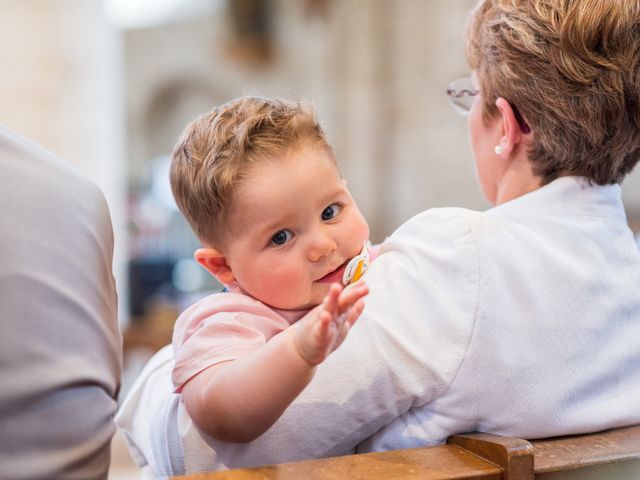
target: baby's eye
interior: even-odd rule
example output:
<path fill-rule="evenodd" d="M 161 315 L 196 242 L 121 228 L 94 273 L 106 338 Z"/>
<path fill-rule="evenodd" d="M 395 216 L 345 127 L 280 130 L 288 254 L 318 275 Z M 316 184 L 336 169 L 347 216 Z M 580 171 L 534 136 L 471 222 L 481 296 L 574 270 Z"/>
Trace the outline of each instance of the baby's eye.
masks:
<path fill-rule="evenodd" d="M 291 239 L 293 235 L 291 231 L 287 230 L 282 230 L 274 234 L 271 238 L 271 243 L 275 245 L 282 245 L 284 244 Z"/>
<path fill-rule="evenodd" d="M 338 204 L 334 203 L 325 208 L 322 213 L 322 220 L 326 221 L 330 220 L 338 215 L 342 207 Z"/>

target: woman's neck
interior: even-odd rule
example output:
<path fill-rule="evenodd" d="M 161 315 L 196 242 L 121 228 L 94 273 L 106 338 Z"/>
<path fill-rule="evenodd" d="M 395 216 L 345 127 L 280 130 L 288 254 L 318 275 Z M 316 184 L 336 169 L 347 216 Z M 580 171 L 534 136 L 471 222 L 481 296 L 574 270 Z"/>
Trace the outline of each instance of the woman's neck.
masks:
<path fill-rule="evenodd" d="M 507 169 L 506 169 L 497 183 L 496 189 L 495 206 L 502 204 L 538 189 L 542 186 L 542 179 L 538 176 L 533 174 L 531 164 L 527 158 L 522 158 L 517 160 L 512 161 Z"/>

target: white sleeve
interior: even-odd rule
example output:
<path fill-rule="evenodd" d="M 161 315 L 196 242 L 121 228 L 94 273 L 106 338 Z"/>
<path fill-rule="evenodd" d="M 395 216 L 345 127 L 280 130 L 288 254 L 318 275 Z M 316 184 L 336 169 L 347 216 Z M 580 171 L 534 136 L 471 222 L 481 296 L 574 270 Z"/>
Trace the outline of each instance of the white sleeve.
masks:
<path fill-rule="evenodd" d="M 271 429 L 254 442 L 247 444 L 226 444 L 195 433 L 193 426 L 184 422 L 184 411 L 179 416 L 185 472 L 169 472 L 173 474 L 206 470 L 261 465 L 352 453 L 357 444 L 412 407 L 426 403 L 442 394 L 453 380 L 463 360 L 471 334 L 477 300 L 478 278 L 476 253 L 472 234 L 464 216 L 454 209 L 430 210 L 411 219 L 384 243 L 380 254 L 364 276 L 372 292 L 367 298 L 365 311 L 341 347 L 319 366 L 315 378 Z"/>

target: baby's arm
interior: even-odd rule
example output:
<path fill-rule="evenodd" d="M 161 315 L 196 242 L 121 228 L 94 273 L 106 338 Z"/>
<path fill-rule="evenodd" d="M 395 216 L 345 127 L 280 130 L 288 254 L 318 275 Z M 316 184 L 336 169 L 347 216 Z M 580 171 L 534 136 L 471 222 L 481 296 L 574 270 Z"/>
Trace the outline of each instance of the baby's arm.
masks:
<path fill-rule="evenodd" d="M 186 383 L 182 392 L 182 399 L 190 416 L 198 426 L 217 439 L 230 442 L 245 442 L 253 440 L 268 430 L 290 404 L 311 380 L 316 365 L 321 362 L 336 348 L 340 345 L 364 308 L 363 298 L 368 292 L 368 286 L 360 282 L 343 289 L 339 284 L 332 285 L 322 304 L 312 310 L 293 326 L 270 340 L 262 347 L 248 355 L 235 360 L 214 365 L 198 374 Z"/>

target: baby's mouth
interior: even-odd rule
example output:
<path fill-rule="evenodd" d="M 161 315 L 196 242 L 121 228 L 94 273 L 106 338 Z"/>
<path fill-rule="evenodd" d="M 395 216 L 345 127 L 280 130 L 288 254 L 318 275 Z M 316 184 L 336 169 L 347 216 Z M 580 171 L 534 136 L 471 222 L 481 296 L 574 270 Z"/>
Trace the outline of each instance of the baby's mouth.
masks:
<path fill-rule="evenodd" d="M 350 259 L 342 264 L 337 268 L 316 281 L 319 283 L 330 283 L 337 282 L 341 283 L 345 268 Z"/>

